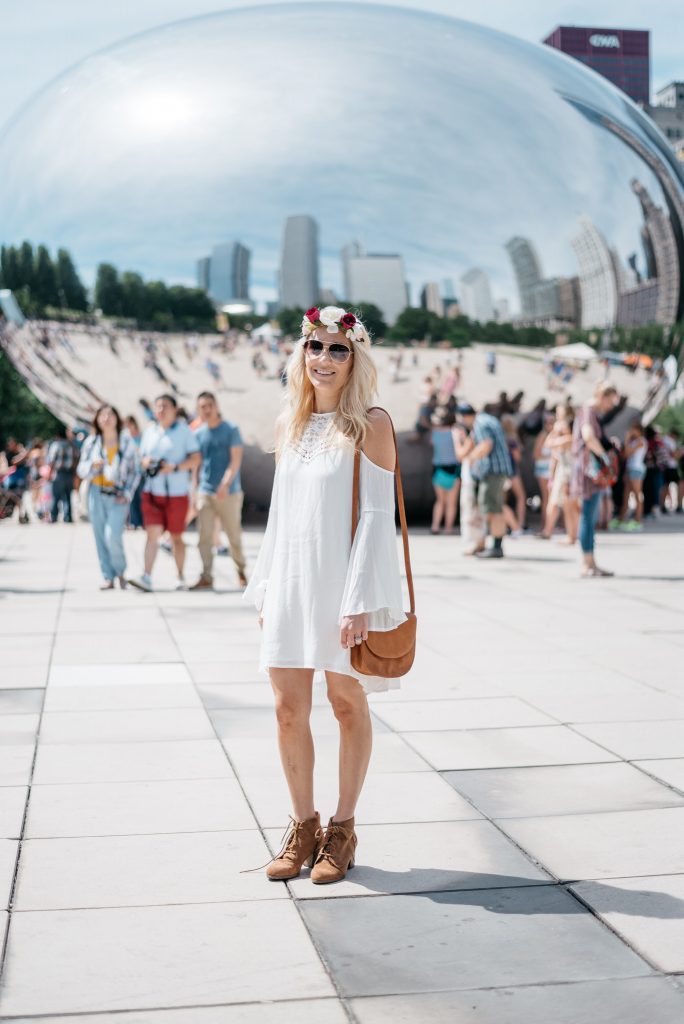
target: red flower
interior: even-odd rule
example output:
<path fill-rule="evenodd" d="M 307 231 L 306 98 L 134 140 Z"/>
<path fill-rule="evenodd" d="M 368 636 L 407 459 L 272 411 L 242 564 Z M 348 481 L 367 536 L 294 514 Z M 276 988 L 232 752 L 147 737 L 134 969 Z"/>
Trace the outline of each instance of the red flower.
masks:
<path fill-rule="evenodd" d="M 317 307 L 313 307 L 306 311 L 305 317 L 311 322 L 316 323 L 320 318 L 320 311 Z"/>
<path fill-rule="evenodd" d="M 348 330 L 354 327 L 357 321 L 357 319 L 353 313 L 347 312 L 341 319 L 340 324 L 347 330 Z"/>

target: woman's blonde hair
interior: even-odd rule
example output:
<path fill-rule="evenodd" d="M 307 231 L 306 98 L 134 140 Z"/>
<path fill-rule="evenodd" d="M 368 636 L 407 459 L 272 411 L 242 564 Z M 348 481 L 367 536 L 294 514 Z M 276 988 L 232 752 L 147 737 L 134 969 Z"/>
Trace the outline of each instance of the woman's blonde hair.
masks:
<path fill-rule="evenodd" d="M 368 424 L 368 409 L 372 406 L 377 390 L 377 370 L 370 352 L 370 339 L 364 327 L 361 339 L 346 339 L 353 352 L 350 374 L 342 392 L 333 422 L 335 428 L 355 449 L 363 446 Z M 315 390 L 306 373 L 304 341 L 302 337 L 288 360 L 286 368 L 287 384 L 285 395 L 285 407 L 277 421 L 277 442 L 276 449 L 279 453 L 287 446 L 299 440 L 311 415 L 315 410 Z M 331 341 L 336 337 L 321 329 L 324 338 Z"/>

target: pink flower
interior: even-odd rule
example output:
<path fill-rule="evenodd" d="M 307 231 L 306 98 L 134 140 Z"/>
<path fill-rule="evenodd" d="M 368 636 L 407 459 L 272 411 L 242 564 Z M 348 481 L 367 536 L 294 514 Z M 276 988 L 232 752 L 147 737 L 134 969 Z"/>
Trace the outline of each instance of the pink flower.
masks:
<path fill-rule="evenodd" d="M 340 323 L 346 331 L 353 328 L 357 321 L 357 320 L 354 314 L 349 312 L 342 316 Z"/>
<path fill-rule="evenodd" d="M 305 314 L 306 318 L 312 323 L 316 323 L 320 318 L 320 310 L 316 307 L 311 307 Z"/>

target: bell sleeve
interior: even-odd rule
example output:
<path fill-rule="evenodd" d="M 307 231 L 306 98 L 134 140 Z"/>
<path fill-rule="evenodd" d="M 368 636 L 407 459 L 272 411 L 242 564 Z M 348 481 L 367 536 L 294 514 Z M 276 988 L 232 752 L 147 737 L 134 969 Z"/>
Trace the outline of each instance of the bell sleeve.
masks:
<path fill-rule="evenodd" d="M 274 480 L 266 529 L 255 565 L 250 575 L 249 582 L 243 594 L 243 599 L 252 602 L 258 611 L 261 612 L 263 605 L 275 551 L 277 528 L 278 465 L 276 465 Z"/>
<path fill-rule="evenodd" d="M 351 551 L 346 581 L 340 609 L 340 621 L 346 616 L 368 613 L 368 629 L 383 632 L 393 629 L 407 618 L 403 608 L 402 584 L 399 564 L 395 518 L 394 473 L 378 466 L 361 453 L 359 482 L 360 498 L 359 521 Z"/>

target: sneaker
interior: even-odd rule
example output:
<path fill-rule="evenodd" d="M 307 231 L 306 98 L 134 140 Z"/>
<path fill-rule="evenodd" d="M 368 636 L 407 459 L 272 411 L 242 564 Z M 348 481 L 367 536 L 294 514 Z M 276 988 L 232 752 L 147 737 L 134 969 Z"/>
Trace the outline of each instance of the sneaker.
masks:
<path fill-rule="evenodd" d="M 189 587 L 183 577 L 179 577 L 177 581 L 176 588 L 175 586 L 176 591 L 188 591 Z"/>
<path fill-rule="evenodd" d="M 173 552 L 172 544 L 168 541 L 161 541 L 160 544 L 160 549 L 169 554 L 172 554 Z"/>
<path fill-rule="evenodd" d="M 633 520 L 626 524 L 625 528 L 626 532 L 643 532 L 643 524 Z"/>
<path fill-rule="evenodd" d="M 618 518 L 614 518 L 609 521 L 608 526 L 608 530 L 612 531 L 620 529 L 622 524 Z"/>
<path fill-rule="evenodd" d="M 499 559 L 504 557 L 504 553 L 502 548 L 491 547 L 478 554 L 477 557 L 480 559 Z"/>
<path fill-rule="evenodd" d="M 148 573 L 143 573 L 140 577 L 128 580 L 131 585 L 145 592 L 152 592 L 153 588 L 151 577 Z"/>
<path fill-rule="evenodd" d="M 230 552 L 228 547 L 224 546 L 221 546 L 217 548 L 216 554 L 219 556 L 225 557 L 229 556 Z"/>
<path fill-rule="evenodd" d="M 202 576 L 200 576 L 196 583 L 189 587 L 189 591 L 196 591 L 209 589 L 213 589 L 213 579 Z"/>
<path fill-rule="evenodd" d="M 517 539 L 521 538 L 523 535 L 523 531 L 520 529 L 516 529 L 511 531 L 509 536 L 512 538 Z"/>

